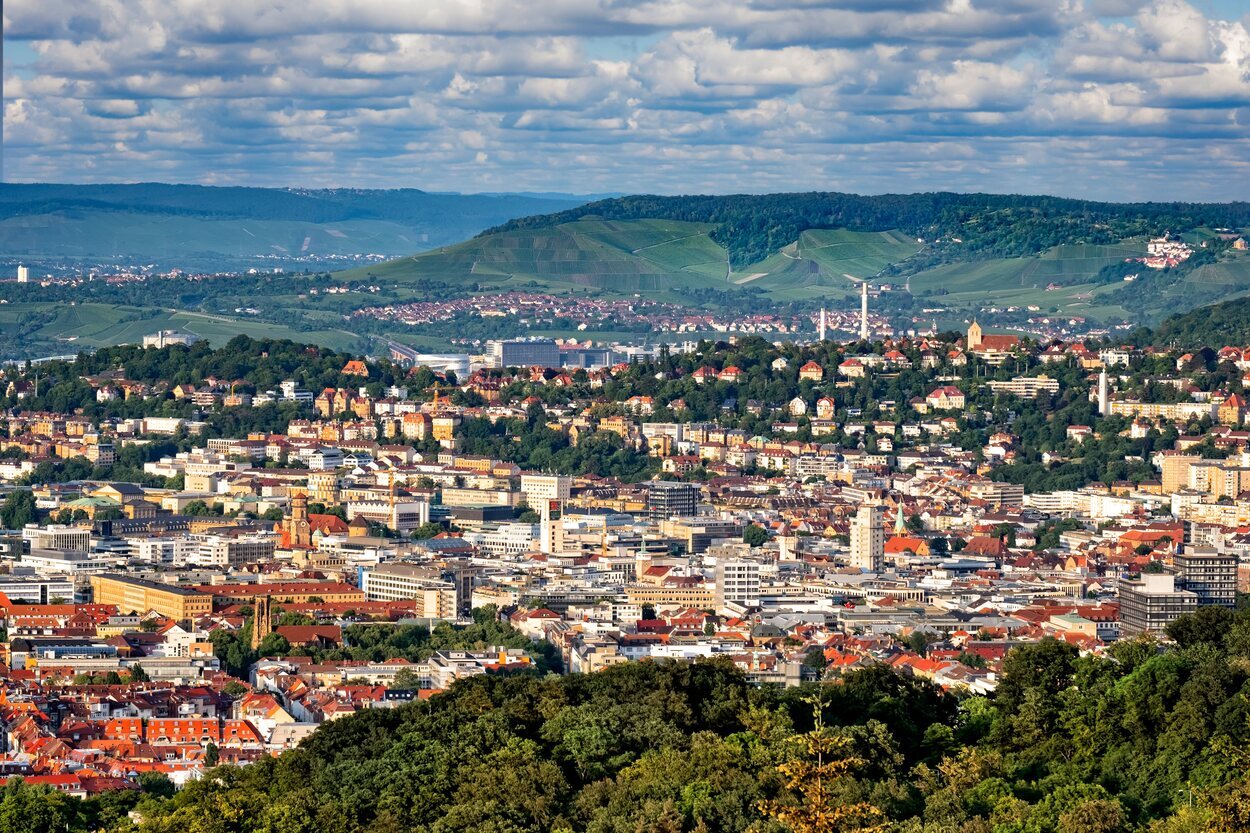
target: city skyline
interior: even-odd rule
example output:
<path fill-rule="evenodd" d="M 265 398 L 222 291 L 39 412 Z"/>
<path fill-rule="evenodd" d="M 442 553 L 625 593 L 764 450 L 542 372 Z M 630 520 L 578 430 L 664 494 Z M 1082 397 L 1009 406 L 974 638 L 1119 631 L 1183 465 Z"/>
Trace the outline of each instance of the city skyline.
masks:
<path fill-rule="evenodd" d="M 1111 200 L 1244 198 L 1250 160 L 1250 18 L 1238 2 L 1101 0 L 984 2 L 759 0 L 755 2 L 440 4 L 418 7 L 319 0 L 294 8 L 277 1 L 243 6 L 115 1 L 106 3 L 16 2 L 5 5 L 4 175 L 7 181 L 158 181 L 310 187 L 407 187 L 468 192 L 512 191 L 710 193 L 825 190 L 871 193 L 938 190 L 1043 193 Z"/>

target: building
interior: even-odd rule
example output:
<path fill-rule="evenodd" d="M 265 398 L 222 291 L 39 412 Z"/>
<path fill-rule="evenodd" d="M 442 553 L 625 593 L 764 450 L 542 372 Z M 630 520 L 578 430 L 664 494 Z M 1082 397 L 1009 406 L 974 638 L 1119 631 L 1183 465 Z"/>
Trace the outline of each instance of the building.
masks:
<path fill-rule="evenodd" d="M 667 481 L 654 481 L 647 484 L 647 509 L 648 517 L 653 520 L 661 520 L 673 517 L 690 517 L 697 514 L 697 509 L 702 490 L 698 484 Z"/>
<path fill-rule="evenodd" d="M 1172 451 L 1164 451 L 1161 456 L 1161 465 L 1162 491 L 1166 494 L 1174 493 L 1189 485 L 1189 468 L 1203 459 L 1199 455 L 1183 454 Z"/>
<path fill-rule="evenodd" d="M 22 531 L 23 538 L 28 542 L 28 549 L 35 549 L 84 552 L 90 547 L 90 529 L 86 528 L 61 525 L 51 525 L 44 527 L 28 527 Z"/>
<path fill-rule="evenodd" d="M 1176 575 L 1169 573 L 1146 574 L 1137 579 L 1125 579 L 1120 582 L 1118 592 L 1120 607 L 1120 629 L 1122 635 L 1129 636 L 1140 633 L 1161 631 L 1178 618 L 1197 609 L 1199 603 L 1197 593 L 1176 588 Z"/>
<path fill-rule="evenodd" d="M 1218 414 L 1218 405 L 1212 402 L 1192 402 L 1160 403 L 1121 399 L 1114 399 L 1109 402 L 1109 414 L 1130 417 L 1140 417 L 1150 420 L 1163 419 L 1171 421 L 1183 421 L 1206 418 L 1216 421 Z"/>
<path fill-rule="evenodd" d="M 569 500 L 571 493 L 572 478 L 565 475 L 522 474 L 520 480 L 520 490 L 528 506 L 532 507 L 540 507 L 544 501 L 557 500 L 563 503 Z"/>
<path fill-rule="evenodd" d="M 199 341 L 200 337 L 192 334 L 171 330 L 161 330 L 155 333 L 143 336 L 143 347 L 163 348 L 173 344 L 189 345 Z"/>
<path fill-rule="evenodd" d="M 851 566 L 871 572 L 879 572 L 883 569 L 885 538 L 884 515 L 882 507 L 866 505 L 860 507 L 851 525 L 850 540 L 851 549 L 850 560 Z"/>
<path fill-rule="evenodd" d="M 29 269 L 25 265 L 19 264 L 17 268 L 17 272 L 16 279 L 18 283 L 25 283 L 29 282 Z"/>
<path fill-rule="evenodd" d="M 424 500 L 366 500 L 347 502 L 346 511 L 349 521 L 359 518 L 385 526 L 401 534 L 407 534 L 430 520 L 430 504 Z"/>
<path fill-rule="evenodd" d="M 188 562 L 199 566 L 218 568 L 232 568 L 254 563 L 272 561 L 275 549 L 275 539 L 268 535 L 250 535 L 232 536 L 213 534 L 191 535 L 194 547 L 187 557 Z"/>
<path fill-rule="evenodd" d="M 555 341 L 547 339 L 534 339 L 532 340 L 507 340 L 489 341 L 487 345 L 487 353 L 494 367 L 528 367 L 559 368 L 561 364 L 561 357 L 559 348 Z"/>
<path fill-rule="evenodd" d="M 728 603 L 750 608 L 759 606 L 761 594 L 761 566 L 759 562 L 751 560 L 719 557 L 714 569 L 715 583 L 714 600 L 717 612 L 724 614 Z"/>
<path fill-rule="evenodd" d="M 1004 393 L 1013 395 L 1023 398 L 1034 398 L 1040 393 L 1051 395 L 1058 393 L 1059 387 L 1059 380 L 1043 375 L 1033 377 L 1018 376 L 1006 381 L 992 380 L 988 382 L 988 386 L 996 393 Z"/>
<path fill-rule="evenodd" d="M 1213 547 L 1187 546 L 1184 552 L 1176 555 L 1173 562 L 1178 574 L 1178 578 L 1184 589 L 1194 593 L 1200 606 L 1213 605 L 1235 608 L 1237 585 L 1237 559 L 1235 555 L 1218 553 Z"/>
<path fill-rule="evenodd" d="M 118 574 L 93 575 L 90 580 L 95 604 L 116 605 L 121 612 L 144 614 L 152 610 L 185 625 L 212 612 L 212 596 L 196 590 Z"/>
<path fill-rule="evenodd" d="M 75 598 L 74 583 L 71 579 L 55 577 L 45 579 L 32 577 L 17 577 L 3 574 L 0 578 L 0 593 L 13 602 L 43 605 L 51 604 L 58 599 L 64 602 L 73 602 Z"/>
<path fill-rule="evenodd" d="M 453 620 L 457 618 L 458 605 L 457 586 L 455 582 L 447 579 L 439 568 L 430 566 L 396 563 L 382 565 L 361 571 L 361 587 L 368 601 L 415 601 L 415 616 L 422 618 Z"/>

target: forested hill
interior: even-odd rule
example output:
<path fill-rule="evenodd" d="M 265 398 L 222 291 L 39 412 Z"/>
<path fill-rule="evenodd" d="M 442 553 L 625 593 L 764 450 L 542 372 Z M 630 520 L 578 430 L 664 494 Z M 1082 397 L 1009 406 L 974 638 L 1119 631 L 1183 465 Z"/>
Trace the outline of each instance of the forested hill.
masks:
<path fill-rule="evenodd" d="M 483 232 L 481 236 L 501 231 L 545 228 L 591 216 L 612 220 L 663 219 L 715 224 L 711 238 L 728 249 L 734 268 L 755 263 L 796 240 L 807 229 L 842 228 L 865 232 L 899 229 L 924 240 L 959 238 L 961 250 L 982 257 L 1013 257 L 1036 254 L 1052 246 L 1071 243 L 1115 244 L 1129 237 L 1187 231 L 1202 226 L 1242 226 L 1250 224 L 1250 204 L 1142 203 L 1105 203 L 1045 196 L 933 193 L 868 196 L 831 192 L 813 192 L 759 195 L 631 196 L 598 201 L 552 214 L 520 218 Z"/>
<path fill-rule="evenodd" d="M 1214 349 L 1227 345 L 1242 346 L 1250 344 L 1250 297 L 1243 297 L 1177 314 L 1166 319 L 1151 331 L 1134 333 L 1131 339 L 1135 344 L 1175 345 L 1187 348 L 1210 347 Z"/>

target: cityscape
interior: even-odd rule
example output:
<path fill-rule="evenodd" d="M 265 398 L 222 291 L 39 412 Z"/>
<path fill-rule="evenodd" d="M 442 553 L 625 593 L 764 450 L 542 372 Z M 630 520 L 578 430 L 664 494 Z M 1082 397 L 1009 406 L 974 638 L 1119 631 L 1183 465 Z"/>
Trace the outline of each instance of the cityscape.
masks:
<path fill-rule="evenodd" d="M 0 833 L 1242 833 L 1250 830 L 1250 281 L 1250 13 L 1236 0 L 790 2 L 548 3 L 485 2 L 249 4 L 21 3 L 4 7 L 4 132 L 0 176 Z"/>

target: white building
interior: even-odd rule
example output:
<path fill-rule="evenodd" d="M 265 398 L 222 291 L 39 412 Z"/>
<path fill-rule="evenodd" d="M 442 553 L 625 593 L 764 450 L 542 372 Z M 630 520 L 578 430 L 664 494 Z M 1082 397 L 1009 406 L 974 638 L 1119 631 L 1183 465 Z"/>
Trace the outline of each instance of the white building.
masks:
<path fill-rule="evenodd" d="M 522 474 L 520 480 L 520 491 L 525 498 L 525 502 L 532 508 L 540 507 L 545 501 L 554 500 L 564 502 L 569 500 L 571 492 L 572 477 L 563 475 Z"/>

